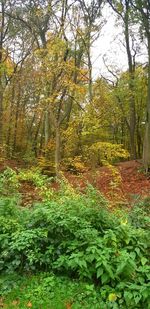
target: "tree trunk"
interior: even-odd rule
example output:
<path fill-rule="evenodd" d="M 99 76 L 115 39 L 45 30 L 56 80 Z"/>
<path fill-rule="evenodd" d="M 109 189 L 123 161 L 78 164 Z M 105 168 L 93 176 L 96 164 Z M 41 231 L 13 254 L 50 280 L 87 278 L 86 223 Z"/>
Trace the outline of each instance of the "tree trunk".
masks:
<path fill-rule="evenodd" d="M 126 10 L 124 19 L 125 31 L 125 35 L 126 49 L 128 61 L 129 75 L 129 82 L 130 100 L 129 104 L 130 114 L 129 126 L 130 144 L 130 155 L 131 159 L 136 159 L 136 141 L 135 137 L 136 123 L 136 112 L 135 107 L 134 88 L 134 80 L 135 66 L 133 58 L 132 60 L 131 48 L 130 50 L 129 31 L 129 9 L 130 9 L 129 5 L 129 1 L 126 1 Z"/>
<path fill-rule="evenodd" d="M 44 126 L 44 130 L 45 144 L 45 148 L 47 146 L 49 138 L 49 119 L 48 110 L 45 111 Z"/>
<path fill-rule="evenodd" d="M 17 100 L 16 112 L 15 116 L 15 120 L 14 133 L 13 149 L 13 153 L 15 153 L 16 149 L 17 139 L 17 134 L 18 124 L 19 114 L 20 100 L 20 94 L 19 92 L 19 96 Z M 20 92 L 20 89 L 19 90 Z"/>
<path fill-rule="evenodd" d="M 3 94 L 1 82 L 0 83 L 0 146 L 4 145 L 3 144 Z"/>
<path fill-rule="evenodd" d="M 92 87 L 93 89 L 92 85 L 93 87 L 92 82 L 92 65 L 90 52 L 90 48 L 89 46 L 88 55 L 88 64 L 89 78 L 88 86 L 89 90 L 89 98 L 90 104 L 92 101 L 93 95 L 93 91 Z"/>
<path fill-rule="evenodd" d="M 43 115 L 41 115 L 39 122 L 37 125 L 36 132 L 35 133 L 34 140 L 32 146 L 32 151 L 34 151 L 36 158 L 37 156 L 37 148 L 38 136 L 40 129 L 42 121 Z"/>
<path fill-rule="evenodd" d="M 11 144 L 11 133 L 13 120 L 14 108 L 15 91 L 15 89 L 14 83 L 13 81 L 12 92 L 11 99 L 10 110 L 8 122 L 8 128 L 6 142 L 7 140 L 6 145 L 7 143 L 7 156 L 10 157 L 11 157 L 12 153 Z"/>
<path fill-rule="evenodd" d="M 3 144 L 3 84 L 2 77 L 3 79 L 1 67 L 3 60 L 3 52 L 2 54 L 3 48 L 4 32 L 4 2 L 2 2 L 1 5 L 1 14 L 0 31 L 0 145 L 2 148 Z"/>
<path fill-rule="evenodd" d="M 60 175 L 59 171 L 60 163 L 60 128 L 59 124 L 57 124 L 56 129 L 56 138 L 55 136 L 56 140 L 55 138 L 56 143 L 55 154 L 55 165 L 56 177 L 58 177 L 59 179 Z"/>
<path fill-rule="evenodd" d="M 143 152 L 143 163 L 146 171 L 147 173 L 150 169 L 150 36 L 149 34 L 148 41 L 148 63 L 148 89 L 147 100 L 146 117 L 145 135 L 144 139 Z"/>

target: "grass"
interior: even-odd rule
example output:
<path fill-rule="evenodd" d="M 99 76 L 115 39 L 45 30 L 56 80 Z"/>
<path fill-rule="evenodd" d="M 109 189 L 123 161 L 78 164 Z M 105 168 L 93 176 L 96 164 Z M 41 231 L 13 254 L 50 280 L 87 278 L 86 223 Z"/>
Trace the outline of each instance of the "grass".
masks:
<path fill-rule="evenodd" d="M 41 273 L 36 275 L 21 275 L 15 274 L 2 276 L 0 280 L 0 286 L 2 298 L 1 299 L 0 306 L 6 308 L 10 309 L 17 308 L 23 309 L 27 308 L 40 309 L 66 309 L 91 308 L 93 309 L 100 308 L 99 306 L 101 301 L 98 292 L 95 287 L 91 284 L 77 280 L 70 280 L 66 277 L 58 277 L 51 273 Z"/>

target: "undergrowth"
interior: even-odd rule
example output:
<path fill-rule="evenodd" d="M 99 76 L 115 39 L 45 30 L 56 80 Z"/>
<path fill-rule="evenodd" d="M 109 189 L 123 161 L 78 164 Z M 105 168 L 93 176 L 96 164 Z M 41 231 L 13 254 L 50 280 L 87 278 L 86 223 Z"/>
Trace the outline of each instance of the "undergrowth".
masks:
<path fill-rule="evenodd" d="M 21 295 L 28 295 L 24 302 L 32 300 L 35 309 L 40 308 L 47 308 L 46 299 L 52 299 L 50 308 L 64 308 L 65 300 L 62 305 L 60 300 L 65 299 L 65 293 L 70 293 L 67 299 L 72 308 L 124 308 L 134 309 L 143 308 L 150 308 L 150 291 L 149 238 L 150 240 L 148 210 L 149 204 L 148 200 L 139 202 L 129 214 L 118 216 L 109 210 L 109 206 L 107 200 L 91 186 L 87 186 L 87 190 L 82 194 L 76 191 L 64 179 L 60 184 L 60 190 L 44 196 L 44 201 L 36 204 L 31 208 L 19 208 L 19 201 L 14 190 L 7 197 L 3 188 L 5 182 L 2 176 L 3 186 L 1 185 L 0 214 L 0 269 L 3 275 L 1 282 L 1 296 L 12 301 L 12 298 L 17 297 L 18 285 L 12 285 L 14 275 L 24 287 L 19 292 L 20 297 L 25 298 Z M 37 304 L 34 296 L 44 292 L 46 296 L 39 296 L 39 299 L 45 298 L 45 305 Z M 45 190 L 50 190 L 43 181 L 38 187 L 44 186 Z M 54 304 L 55 294 L 59 297 L 58 305 Z M 15 175 L 17 179 L 22 176 Z M 29 282 L 24 284 L 22 280 Z M 145 220 L 145 213 L 148 218 Z M 36 179 L 37 184 L 40 182 Z"/>

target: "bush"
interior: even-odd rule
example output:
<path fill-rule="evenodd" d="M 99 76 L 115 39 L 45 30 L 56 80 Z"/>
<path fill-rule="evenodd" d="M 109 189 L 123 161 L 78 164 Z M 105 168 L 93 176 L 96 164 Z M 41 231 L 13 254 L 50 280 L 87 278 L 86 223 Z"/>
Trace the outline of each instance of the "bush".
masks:
<path fill-rule="evenodd" d="M 95 142 L 97 143 L 93 143 L 90 147 L 85 147 L 84 151 L 87 162 L 96 166 L 97 165 L 105 165 L 109 163 L 114 163 L 119 160 L 122 159 L 127 159 L 129 156 L 129 154 L 127 150 L 125 150 L 121 144 L 116 144 L 105 142 Z"/>
<path fill-rule="evenodd" d="M 129 219 L 131 222 L 131 224 L 137 228 L 143 228 L 147 230 L 150 230 L 150 197 L 147 197 L 141 200 L 142 199 L 140 199 L 134 203 L 134 204 L 130 213 L 129 214 Z"/>
<path fill-rule="evenodd" d="M 0 193 L 3 195 L 8 196 L 12 195 L 17 194 L 19 188 L 19 184 L 17 176 L 17 173 L 15 171 L 8 167 L 1 175 L 0 173 Z"/>
<path fill-rule="evenodd" d="M 65 170 L 69 171 L 74 174 L 79 174 L 84 173 L 87 169 L 81 157 L 80 156 L 76 156 L 73 158 L 68 158 L 65 160 L 63 160 L 63 163 Z"/>
<path fill-rule="evenodd" d="M 5 207 L 2 205 L 0 214 L 1 218 L 0 241 L 1 256 L 0 265 L 1 271 L 9 273 L 15 271 L 19 272 L 28 271 L 53 271 L 58 274 L 64 274 L 72 278 L 79 278 L 87 281 L 91 284 L 98 285 L 101 297 L 104 302 L 110 301 L 108 308 L 147 308 L 150 300 L 149 285 L 150 276 L 149 255 L 149 232 L 142 227 L 137 227 L 130 222 L 125 221 L 117 217 L 109 211 L 107 202 L 102 195 L 89 186 L 84 195 L 77 192 L 68 186 L 67 182 L 62 184 L 61 189 L 51 201 L 48 200 L 41 204 L 37 204 L 31 209 L 21 209 L 11 204 L 11 200 L 4 201 Z"/>

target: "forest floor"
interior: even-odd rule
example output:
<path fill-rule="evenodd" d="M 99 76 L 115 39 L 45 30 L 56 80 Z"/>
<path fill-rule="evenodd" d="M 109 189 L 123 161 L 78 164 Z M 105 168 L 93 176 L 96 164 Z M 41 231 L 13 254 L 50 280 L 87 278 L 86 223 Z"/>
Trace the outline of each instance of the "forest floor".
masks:
<path fill-rule="evenodd" d="M 69 172 L 64 173 L 64 175 L 72 186 L 79 189 L 84 192 L 84 190 L 88 182 L 92 185 L 102 193 L 107 198 L 111 201 L 113 205 L 120 202 L 129 205 L 131 201 L 139 197 L 143 197 L 150 196 L 150 178 L 144 175 L 141 162 L 135 160 L 133 161 L 128 161 L 119 163 L 112 167 L 100 167 L 93 170 L 89 170 L 79 175 L 75 175 Z M 20 192 L 23 197 L 24 205 L 32 204 L 33 201 L 37 201 L 41 200 L 36 187 L 30 182 L 25 181 L 21 183 Z M 4 162 L 0 164 L 0 171 L 3 171 L 7 166 L 15 170 L 23 167 L 21 161 L 10 160 Z M 54 183 L 51 185 L 54 189 L 58 188 L 58 184 Z"/>
<path fill-rule="evenodd" d="M 145 197 L 150 196 L 150 178 L 143 173 L 142 164 L 140 161 L 132 160 L 134 161 L 128 161 L 119 163 L 112 167 L 99 167 L 93 171 L 89 171 L 79 176 L 72 175 L 68 173 L 66 176 L 70 183 L 74 186 L 79 186 L 84 189 L 86 185 L 87 181 L 91 184 L 101 192 L 111 201 L 117 202 L 119 203 L 121 201 L 127 203 L 134 199 L 140 197 L 138 196 Z"/>

